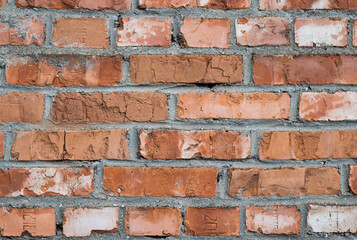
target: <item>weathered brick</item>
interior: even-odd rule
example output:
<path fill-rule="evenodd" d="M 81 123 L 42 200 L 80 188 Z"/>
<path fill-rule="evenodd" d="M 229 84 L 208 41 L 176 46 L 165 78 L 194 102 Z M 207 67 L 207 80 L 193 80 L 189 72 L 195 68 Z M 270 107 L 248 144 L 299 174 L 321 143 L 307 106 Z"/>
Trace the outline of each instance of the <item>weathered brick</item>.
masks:
<path fill-rule="evenodd" d="M 140 152 L 143 157 L 149 159 L 182 159 L 201 158 L 208 159 L 206 158 L 225 159 L 240 159 L 248 157 L 250 153 L 250 137 L 245 136 L 235 132 L 217 131 L 187 131 L 165 130 L 158 130 L 150 131 L 142 130 L 140 133 Z"/>
<path fill-rule="evenodd" d="M 288 119 L 290 114 L 290 97 L 288 93 L 275 94 L 273 93 L 183 93 L 178 95 L 177 112 L 177 116 L 180 118 L 193 119 L 207 119 L 211 118 L 216 119 L 222 118 L 233 119 Z"/>
<path fill-rule="evenodd" d="M 3 179 L 0 183 L 0 197 L 36 196 L 86 196 L 91 195 L 93 188 L 93 168 L 32 168 L 22 168 L 17 169 L 0 170 L 0 179 Z"/>
<path fill-rule="evenodd" d="M 124 159 L 129 157 L 128 143 L 126 136 L 126 130 L 116 129 L 109 130 L 74 131 L 38 131 L 16 132 L 14 144 L 12 150 L 12 157 L 22 161 L 34 161 L 43 160 L 47 161 L 56 160 L 89 160 L 112 159 Z"/>
<path fill-rule="evenodd" d="M 53 27 L 53 43 L 56 47 L 65 48 L 63 47 L 72 48 L 96 48 L 98 49 L 109 48 L 108 19 L 92 18 L 59 18 L 54 20 Z"/>
<path fill-rule="evenodd" d="M 308 227 L 312 232 L 331 233 L 357 233 L 357 206 L 330 206 L 308 205 L 309 210 L 307 220 Z"/>
<path fill-rule="evenodd" d="M 353 120 L 357 120 L 357 108 L 354 106 L 357 106 L 357 92 L 338 92 L 333 94 L 323 93 L 302 93 L 300 97 L 300 117 L 302 120 L 313 121 L 330 121 Z"/>
<path fill-rule="evenodd" d="M 350 170 L 349 177 L 349 185 L 352 192 L 352 193 L 357 194 L 357 166 L 350 166 L 349 169 Z"/>
<path fill-rule="evenodd" d="M 119 227 L 119 208 L 115 207 L 88 208 L 77 208 L 71 207 L 69 208 L 65 208 L 64 212 L 63 223 L 63 234 L 67 237 L 89 237 L 93 233 L 101 233 L 116 232 Z"/>
<path fill-rule="evenodd" d="M 39 45 L 43 45 L 45 40 L 45 27 L 44 23 L 40 17 L 34 17 L 32 18 L 23 18 L 9 19 L 8 21 L 4 20 L 0 20 L 0 45 L 29 45 L 34 44 Z"/>
<path fill-rule="evenodd" d="M 182 34 L 181 44 L 183 47 L 214 48 L 229 48 L 230 44 L 230 20 L 226 19 L 209 19 L 189 18 L 185 18 L 183 24 L 181 28 L 181 36 Z"/>
<path fill-rule="evenodd" d="M 348 0 L 306 0 L 302 1 L 290 0 L 279 1 L 275 0 L 260 0 L 260 10 L 291 10 L 295 9 L 299 10 L 310 9 L 356 9 L 357 7 L 357 2 Z"/>
<path fill-rule="evenodd" d="M 130 55 L 130 67 L 131 81 L 135 83 L 237 83 L 242 82 L 243 72 L 243 64 L 241 55 L 187 55 L 183 56 L 173 55 Z"/>
<path fill-rule="evenodd" d="M 104 187 L 108 195 L 123 196 L 141 196 L 164 197 L 215 197 L 217 185 L 218 169 L 214 168 L 179 168 L 157 167 L 104 167 Z"/>
<path fill-rule="evenodd" d="M 161 121 L 166 120 L 168 115 L 167 96 L 162 93 L 140 92 L 121 92 L 101 93 L 59 93 L 52 104 L 52 110 L 53 120 L 57 122 L 122 122 L 135 121 L 139 122 L 154 121 Z"/>
<path fill-rule="evenodd" d="M 301 230 L 301 214 L 295 206 L 268 206 L 264 207 L 256 206 L 246 206 L 246 223 L 248 231 L 255 232 L 259 232 L 265 234 L 299 234 Z"/>
<path fill-rule="evenodd" d="M 240 209 L 237 207 L 232 208 L 220 207 L 204 207 L 200 208 L 194 207 L 187 207 L 185 217 L 185 233 L 188 235 L 195 235 L 214 236 L 218 235 L 235 236 L 239 236 L 240 224 Z"/>
<path fill-rule="evenodd" d="M 250 7 L 251 1 L 252 0 L 209 0 L 205 1 L 189 0 L 179 0 L 175 1 L 169 0 L 139 0 L 139 7 L 142 8 L 170 8 L 189 7 L 187 8 L 197 7 L 217 9 L 245 9 Z"/>
<path fill-rule="evenodd" d="M 7 0 L 0 0 L 0 7 L 5 7 L 5 6 L 7 2 Z"/>
<path fill-rule="evenodd" d="M 8 207 L 0 207 L 0 222 L 1 236 L 10 237 L 20 237 L 26 232 L 32 237 L 47 237 L 56 235 L 56 214 L 54 208 L 38 208 L 34 209 L 24 208 L 20 209 Z"/>
<path fill-rule="evenodd" d="M 72 86 L 99 87 L 108 86 L 113 86 L 117 84 L 121 81 L 121 77 L 122 57 L 114 56 L 92 56 L 70 55 L 41 55 L 38 57 L 15 57 L 8 60 L 6 70 L 6 80 L 8 84 L 15 84 L 27 86 L 38 86 L 42 87 L 47 86 L 63 87 Z"/>
<path fill-rule="evenodd" d="M 229 194 L 230 196 L 235 197 L 240 194 L 245 197 L 281 196 L 330 195 L 338 195 L 340 191 L 340 176 L 337 168 L 327 167 L 318 168 L 314 167 L 288 167 L 290 168 L 268 169 L 229 169 L 229 175 L 230 179 Z"/>
<path fill-rule="evenodd" d="M 118 34 L 117 41 L 117 46 L 154 46 L 169 47 L 171 44 L 171 20 L 167 18 L 144 18 L 128 17 L 123 18 L 119 18 L 119 25 L 117 33 Z"/>
<path fill-rule="evenodd" d="M 237 44 L 240 45 L 254 46 L 269 45 L 290 45 L 289 30 L 289 23 L 288 19 L 284 18 L 274 17 L 261 17 L 259 18 L 241 18 L 238 20 L 236 20 L 236 30 Z"/>
<path fill-rule="evenodd" d="M 255 55 L 254 58 L 254 79 L 255 85 L 261 85 L 308 84 L 316 85 L 317 84 L 357 84 L 357 75 L 355 74 L 357 70 L 357 57 L 350 55 L 293 55 L 263 56 Z"/>
<path fill-rule="evenodd" d="M 0 159 L 3 158 L 4 154 L 4 135 L 2 131 L 0 131 Z"/>
<path fill-rule="evenodd" d="M 129 10 L 131 5 L 131 0 L 113 0 L 115 1 L 109 0 L 95 0 L 97 1 L 89 0 L 70 0 L 72 1 L 64 0 L 43 0 L 39 1 L 35 0 L 36 1 L 22 0 L 16 0 L 16 6 L 23 8 L 36 8 L 59 9 L 79 9 L 102 10 L 113 10 L 120 11 Z"/>
<path fill-rule="evenodd" d="M 341 130 L 339 131 L 317 131 L 315 132 L 311 131 L 289 132 L 263 132 L 261 141 L 260 142 L 260 159 L 265 160 L 269 159 L 274 160 L 298 160 L 321 159 L 326 159 L 333 158 L 337 159 L 346 158 L 357 158 L 357 152 L 356 144 L 357 134 L 357 130 Z"/>
<path fill-rule="evenodd" d="M 354 21 L 353 26 L 353 46 L 357 46 L 357 21 Z M 357 9 L 357 6 L 356 7 Z"/>
<path fill-rule="evenodd" d="M 176 208 L 166 207 L 127 207 L 125 217 L 125 227 L 126 233 L 130 235 L 141 236 L 162 236 L 166 237 L 171 236 L 179 236 L 181 231 L 180 228 L 182 222 L 182 218 L 180 209 Z"/>
<path fill-rule="evenodd" d="M 348 33 L 347 28 L 347 21 L 343 19 L 322 18 L 320 19 L 295 19 L 295 40 L 297 45 L 303 47 L 311 47 L 315 46 L 319 47 L 324 46 L 338 46 L 340 47 L 347 46 L 347 37 Z"/>
<path fill-rule="evenodd" d="M 44 96 L 42 93 L 24 92 L 11 92 L 0 96 L 0 123 L 12 122 L 33 123 L 41 123 L 42 121 L 44 110 Z"/>

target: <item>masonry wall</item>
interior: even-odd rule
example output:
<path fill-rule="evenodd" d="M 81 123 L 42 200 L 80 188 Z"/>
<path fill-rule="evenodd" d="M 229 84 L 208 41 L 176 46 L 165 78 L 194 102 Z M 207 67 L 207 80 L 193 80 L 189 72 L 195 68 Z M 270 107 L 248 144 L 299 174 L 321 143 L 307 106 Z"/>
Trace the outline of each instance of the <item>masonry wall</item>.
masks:
<path fill-rule="evenodd" d="M 357 230 L 357 93 L 357 9 L 357 2 L 345 0 L 131 0 L 53 0 L 0 0 L 0 234 L 2 239 L 11 238 L 43 237 L 53 239 L 88 237 L 95 239 L 282 239 L 355 239 Z"/>

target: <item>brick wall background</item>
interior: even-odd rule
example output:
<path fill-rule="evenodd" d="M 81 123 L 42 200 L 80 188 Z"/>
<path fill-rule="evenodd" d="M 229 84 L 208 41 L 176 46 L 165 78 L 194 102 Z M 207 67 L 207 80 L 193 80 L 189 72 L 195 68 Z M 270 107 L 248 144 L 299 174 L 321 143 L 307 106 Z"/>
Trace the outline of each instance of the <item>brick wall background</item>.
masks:
<path fill-rule="evenodd" d="M 54 239 L 81 236 L 96 239 L 136 239 L 162 237 L 170 239 L 261 239 L 355 239 L 357 230 L 357 126 L 357 73 L 357 23 L 357 2 L 345 0 L 250 0 L 97 0 L 37 0 L 0 0 L 0 199 L 0 232 L 2 237 L 46 237 Z"/>

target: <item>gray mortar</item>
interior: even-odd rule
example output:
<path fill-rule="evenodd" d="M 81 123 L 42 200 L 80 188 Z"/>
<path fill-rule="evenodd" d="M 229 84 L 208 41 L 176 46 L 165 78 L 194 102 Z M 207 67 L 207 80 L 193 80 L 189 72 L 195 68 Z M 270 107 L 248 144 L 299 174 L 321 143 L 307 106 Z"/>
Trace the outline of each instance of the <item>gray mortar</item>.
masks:
<path fill-rule="evenodd" d="M 258 11 L 259 0 L 252 0 L 252 8 L 243 10 L 216 10 L 196 8 L 164 9 L 138 9 L 138 0 L 133 0 L 132 9 L 124 12 L 110 11 L 25 9 L 17 9 L 14 0 L 8 0 L 6 7 L 0 10 L 0 19 L 22 17 L 41 16 L 46 25 L 46 40 L 44 46 L 0 46 L 0 95 L 13 91 L 32 92 L 42 92 L 46 95 L 44 120 L 42 124 L 30 124 L 10 123 L 0 124 L 5 136 L 5 155 L 0 166 L 0 169 L 43 167 L 73 168 L 84 167 L 95 167 L 94 191 L 91 197 L 34 197 L 0 198 L 0 206 L 25 207 L 52 207 L 56 209 L 57 217 L 57 236 L 47 239 L 63 239 L 62 228 L 63 208 L 72 206 L 81 207 L 115 206 L 120 207 L 119 232 L 102 235 L 94 234 L 88 239 L 156 239 L 158 238 L 128 236 L 124 229 L 124 206 L 170 206 L 180 208 L 184 217 L 185 206 L 195 206 L 200 207 L 213 206 L 240 207 L 240 239 L 357 239 L 357 234 L 316 234 L 307 230 L 306 220 L 308 212 L 307 204 L 357 205 L 357 199 L 349 190 L 348 183 L 349 165 L 356 164 L 356 159 L 329 159 L 298 161 L 258 161 L 260 134 L 264 131 L 288 131 L 357 129 L 356 121 L 322 122 L 307 122 L 298 120 L 298 99 L 300 92 L 322 92 L 357 91 L 357 85 L 330 85 L 310 86 L 306 85 L 286 86 L 254 86 L 252 56 L 256 54 L 272 55 L 297 54 L 357 54 L 357 47 L 353 47 L 352 23 L 357 15 L 357 10 Z M 20 55 L 36 55 L 40 54 L 118 55 L 124 57 L 121 83 L 116 86 L 99 88 L 69 87 L 62 88 L 7 85 L 5 79 L 4 66 L 6 59 Z M 21 162 L 11 158 L 11 151 L 15 131 L 59 129 L 128 129 L 130 160 L 72 161 L 51 162 L 47 161 Z M 55 96 L 60 92 L 99 92 L 113 92 L 148 91 L 165 93 L 168 97 L 169 116 L 167 121 L 150 123 L 84 123 L 62 126 L 51 121 L 51 104 Z M 214 167 L 219 168 L 219 176 L 217 198 L 167 198 L 145 197 L 111 197 L 106 195 L 103 188 L 103 166 L 124 166 L 141 167 L 146 166 L 195 167 L 199 168 Z M 232 54 L 243 55 L 243 83 L 228 85 L 198 86 L 194 84 L 134 84 L 130 82 L 129 56 L 133 54 L 220 54 L 225 55 Z M 200 159 L 186 160 L 146 160 L 139 156 L 138 134 L 141 129 L 215 130 L 225 129 L 250 135 L 252 139 L 251 155 L 249 159 L 224 161 L 214 159 L 204 160 Z M 241 197 L 233 198 L 228 195 L 229 178 L 227 173 L 229 168 L 275 168 L 292 166 L 305 167 L 321 167 L 326 166 L 337 167 L 341 175 L 341 192 L 339 196 L 265 197 Z M 188 92 L 288 92 L 291 97 L 291 114 L 289 120 L 242 120 L 232 119 L 210 120 L 188 120 L 178 119 L 176 114 L 177 94 Z M 55 48 L 52 43 L 52 21 L 60 17 L 92 17 L 109 19 L 110 49 L 93 49 Z M 173 34 L 172 47 L 117 47 L 115 23 L 119 15 L 123 17 L 164 17 L 171 18 Z M 250 205 L 297 205 L 302 215 L 301 232 L 298 236 L 277 235 L 269 236 L 248 232 L 245 226 L 245 208 Z M 244 17 L 261 17 L 263 16 L 275 16 L 287 18 L 290 24 L 290 46 L 274 47 L 254 47 L 237 46 L 235 36 L 235 20 Z M 297 46 L 294 42 L 294 18 L 318 18 L 325 17 L 348 19 L 348 46 L 344 48 L 334 47 L 306 48 Z M 183 48 L 179 46 L 180 28 L 185 17 L 214 18 L 231 19 L 230 49 L 200 48 Z M 180 237 L 167 237 L 167 239 L 237 239 L 237 237 L 226 237 L 186 236 L 183 223 Z"/>

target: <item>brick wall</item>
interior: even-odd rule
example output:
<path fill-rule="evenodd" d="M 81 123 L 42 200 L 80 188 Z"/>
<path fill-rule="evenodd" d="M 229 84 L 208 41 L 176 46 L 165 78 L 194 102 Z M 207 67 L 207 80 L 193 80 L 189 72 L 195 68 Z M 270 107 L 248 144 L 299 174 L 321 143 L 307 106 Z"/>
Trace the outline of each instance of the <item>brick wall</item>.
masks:
<path fill-rule="evenodd" d="M 79 236 L 97 239 L 136 239 L 161 237 L 171 239 L 264 239 L 352 239 L 357 237 L 357 50 L 357 2 L 349 0 L 138 0 L 43 0 L 39 1 L 17 0 L 0 0 L 0 238 L 28 236 L 60 239 Z"/>

